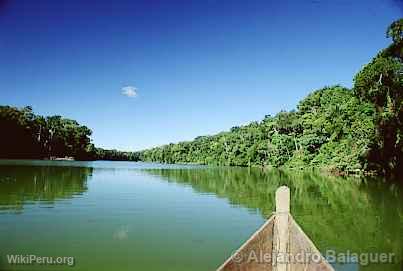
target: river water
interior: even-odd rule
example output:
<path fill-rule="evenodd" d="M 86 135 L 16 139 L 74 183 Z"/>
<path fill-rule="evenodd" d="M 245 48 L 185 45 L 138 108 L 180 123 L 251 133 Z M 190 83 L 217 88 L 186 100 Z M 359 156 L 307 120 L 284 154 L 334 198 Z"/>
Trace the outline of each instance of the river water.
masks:
<path fill-rule="evenodd" d="M 108 270 L 181 271 L 214 270 L 257 229 L 261 226 L 274 209 L 274 194 L 277 187 L 287 184 L 291 191 L 291 211 L 295 219 L 325 256 L 338 253 L 338 261 L 331 263 L 337 271 L 370 270 L 402 271 L 403 209 L 403 188 L 396 184 L 376 179 L 328 177 L 312 172 L 287 172 L 275 170 L 266 171 L 242 168 L 152 164 L 147 163 L 97 161 L 93 162 L 14 160 L 0 160 L 0 270 L 82 270 L 95 271 Z M 12 255 L 34 255 L 38 257 L 66 257 L 60 260 L 65 264 L 13 264 L 9 262 Z M 365 255 L 385 253 L 392 256 L 392 263 L 384 264 L 366 261 Z M 344 261 L 342 256 L 354 256 L 356 252 L 360 258 L 358 263 L 353 257 Z"/>

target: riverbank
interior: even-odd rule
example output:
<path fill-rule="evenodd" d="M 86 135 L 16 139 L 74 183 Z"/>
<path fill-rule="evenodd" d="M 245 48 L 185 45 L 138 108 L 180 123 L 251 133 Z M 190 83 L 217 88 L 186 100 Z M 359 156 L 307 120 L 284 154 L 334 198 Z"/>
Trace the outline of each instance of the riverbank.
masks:
<path fill-rule="evenodd" d="M 75 160 L 74 157 L 51 157 L 48 159 L 46 158 L 42 160 L 48 160 L 63 161 L 73 161 Z"/>

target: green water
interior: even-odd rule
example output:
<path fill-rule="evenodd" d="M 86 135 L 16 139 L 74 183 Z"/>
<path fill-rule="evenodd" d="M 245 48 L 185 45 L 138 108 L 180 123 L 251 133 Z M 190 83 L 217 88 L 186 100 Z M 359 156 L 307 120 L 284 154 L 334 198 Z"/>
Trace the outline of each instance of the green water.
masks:
<path fill-rule="evenodd" d="M 377 180 L 367 180 L 326 177 L 312 173 L 291 173 L 230 168 L 214 168 L 121 162 L 17 161 L 4 161 L 0 162 L 0 270 L 149 270 L 214 270 L 261 225 L 274 209 L 274 191 L 279 186 L 285 184 L 290 187 L 292 195 L 292 213 L 297 221 L 322 252 L 331 249 L 338 252 L 363 253 L 391 253 L 395 255 L 391 264 L 371 264 L 363 266 L 356 263 L 334 264 L 336 271 L 347 270 L 402 270 L 403 206 L 403 190 L 400 186 Z M 12 265 L 7 262 L 7 255 L 19 255 L 58 256 L 74 257 L 74 266 L 62 265 Z"/>

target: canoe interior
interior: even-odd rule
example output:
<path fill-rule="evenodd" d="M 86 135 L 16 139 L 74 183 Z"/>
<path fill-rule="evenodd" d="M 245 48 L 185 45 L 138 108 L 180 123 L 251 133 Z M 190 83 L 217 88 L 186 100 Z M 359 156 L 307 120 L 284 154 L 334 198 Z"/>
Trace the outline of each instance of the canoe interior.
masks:
<path fill-rule="evenodd" d="M 275 249 L 273 245 L 273 238 L 276 219 L 276 215 L 273 215 L 263 226 L 252 235 L 250 239 L 245 242 L 225 263 L 216 270 L 219 271 L 258 271 L 262 270 L 269 271 L 277 271 L 277 265 L 273 261 L 272 256 L 275 255 Z M 314 245 L 313 243 L 302 230 L 290 214 L 289 225 L 288 255 L 294 256 L 299 255 L 306 255 L 299 258 L 303 258 L 308 254 L 315 254 L 314 258 L 315 262 L 298 259 L 289 263 L 286 269 L 288 271 L 334 271 L 330 264 L 326 261 Z"/>

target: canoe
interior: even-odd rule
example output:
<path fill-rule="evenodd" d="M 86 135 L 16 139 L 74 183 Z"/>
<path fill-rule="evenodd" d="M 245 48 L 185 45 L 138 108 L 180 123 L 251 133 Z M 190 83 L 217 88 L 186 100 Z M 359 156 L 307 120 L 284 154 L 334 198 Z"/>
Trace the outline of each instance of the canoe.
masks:
<path fill-rule="evenodd" d="M 269 271 L 335 271 L 332 267 L 321 254 L 314 244 L 293 218 L 290 212 L 290 191 L 288 187 L 282 186 L 276 190 L 276 212 L 237 250 L 216 270 L 219 271 L 258 271 L 262 270 Z"/>

